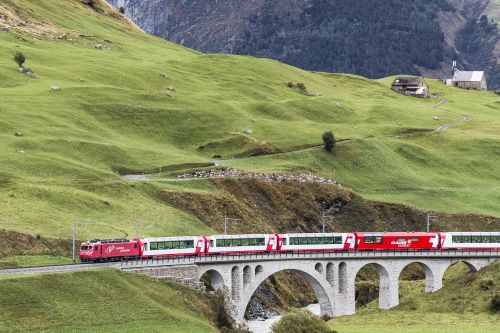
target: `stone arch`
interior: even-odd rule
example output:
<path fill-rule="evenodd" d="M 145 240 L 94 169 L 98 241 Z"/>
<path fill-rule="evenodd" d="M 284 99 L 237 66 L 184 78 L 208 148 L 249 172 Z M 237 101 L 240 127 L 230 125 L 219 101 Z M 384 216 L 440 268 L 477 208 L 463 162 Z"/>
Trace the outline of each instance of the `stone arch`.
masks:
<path fill-rule="evenodd" d="M 469 270 L 468 273 L 474 273 L 484 267 L 484 265 L 478 264 L 475 265 L 474 263 L 465 259 L 455 259 L 457 260 L 453 260 L 447 265 L 442 269 L 441 275 L 439 278 L 439 282 L 442 286 L 444 282 L 446 273 L 451 267 L 461 263 L 465 264 Z"/>
<path fill-rule="evenodd" d="M 205 271 L 200 275 L 200 279 L 204 278 L 203 277 L 203 276 L 207 276 L 210 283 L 210 286 L 215 290 L 221 290 L 224 288 L 225 284 L 224 279 L 222 275 L 219 271 L 212 269 L 210 269 Z"/>
<path fill-rule="evenodd" d="M 255 268 L 255 274 L 256 278 L 260 273 L 264 272 L 262 271 L 264 270 L 262 265 L 257 265 Z"/>
<path fill-rule="evenodd" d="M 252 297 L 258 288 L 266 279 L 279 272 L 284 271 L 290 271 L 295 273 L 304 278 L 314 291 L 319 303 L 322 315 L 333 316 L 333 298 L 333 289 L 320 274 L 317 270 L 305 271 L 297 268 L 297 266 L 292 263 L 290 266 L 284 267 L 283 266 L 276 268 L 271 271 L 266 270 L 265 275 L 262 271 L 247 289 L 246 289 L 239 305 L 238 318 L 236 318 L 238 322 L 243 322 L 245 312 Z"/>
<path fill-rule="evenodd" d="M 326 278 L 329 284 L 333 287 L 334 285 L 334 281 L 335 277 L 334 272 L 334 267 L 335 265 L 331 262 L 329 262 L 326 266 Z"/>
<path fill-rule="evenodd" d="M 251 283 L 253 275 L 252 277 L 252 275 L 253 271 L 251 266 L 247 265 L 243 268 L 243 288 L 247 288 L 247 286 Z"/>
<path fill-rule="evenodd" d="M 345 294 L 347 291 L 347 265 L 345 262 L 341 262 L 339 265 L 339 271 L 338 269 L 339 279 L 339 293 L 341 294 Z"/>
<path fill-rule="evenodd" d="M 360 270 L 369 265 L 372 265 L 377 268 L 380 277 L 379 284 L 379 309 L 388 309 L 398 305 L 399 301 L 399 279 L 398 281 L 399 274 L 396 276 L 390 276 L 388 269 L 382 265 L 378 263 L 374 262 L 369 262 L 359 267 L 356 271 L 353 278 L 355 279 Z"/>
<path fill-rule="evenodd" d="M 424 273 L 425 277 L 425 292 L 434 292 L 439 286 L 435 285 L 435 276 L 433 270 L 426 264 L 420 261 L 416 261 L 414 262 L 410 262 L 402 267 L 398 274 L 397 273 L 398 280 L 398 282 L 400 278 L 403 271 L 409 266 L 413 264 L 418 264 L 422 269 Z"/>
<path fill-rule="evenodd" d="M 323 267 L 322 263 L 317 263 L 315 266 L 315 270 L 321 274 L 322 274 L 324 270 Z"/>
<path fill-rule="evenodd" d="M 239 266 L 234 266 L 231 270 L 231 299 L 236 301 L 240 299 L 241 295 L 241 275 Z"/>

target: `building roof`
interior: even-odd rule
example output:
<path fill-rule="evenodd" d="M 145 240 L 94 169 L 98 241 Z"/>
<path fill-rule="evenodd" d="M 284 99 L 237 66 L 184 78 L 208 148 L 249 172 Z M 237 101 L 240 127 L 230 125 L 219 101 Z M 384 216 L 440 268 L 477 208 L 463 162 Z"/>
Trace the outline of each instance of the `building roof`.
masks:
<path fill-rule="evenodd" d="M 398 77 L 393 81 L 392 86 L 421 86 L 423 82 L 420 77 Z"/>
<path fill-rule="evenodd" d="M 477 82 L 482 81 L 482 80 L 484 76 L 484 71 L 455 71 L 453 78 L 453 81 L 466 82 Z"/>

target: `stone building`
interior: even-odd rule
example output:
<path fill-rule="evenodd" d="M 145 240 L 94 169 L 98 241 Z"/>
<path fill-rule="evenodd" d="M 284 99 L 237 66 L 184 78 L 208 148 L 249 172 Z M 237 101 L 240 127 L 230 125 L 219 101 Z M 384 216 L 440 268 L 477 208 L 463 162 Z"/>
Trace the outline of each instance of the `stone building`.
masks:
<path fill-rule="evenodd" d="M 423 77 L 397 77 L 391 85 L 391 90 L 395 91 L 402 94 L 412 96 L 423 98 L 429 98 L 429 89 L 427 83 Z"/>
<path fill-rule="evenodd" d="M 485 76 L 484 71 L 464 71 L 456 70 L 451 81 L 452 86 L 459 87 L 469 90 L 487 91 L 487 85 Z"/>

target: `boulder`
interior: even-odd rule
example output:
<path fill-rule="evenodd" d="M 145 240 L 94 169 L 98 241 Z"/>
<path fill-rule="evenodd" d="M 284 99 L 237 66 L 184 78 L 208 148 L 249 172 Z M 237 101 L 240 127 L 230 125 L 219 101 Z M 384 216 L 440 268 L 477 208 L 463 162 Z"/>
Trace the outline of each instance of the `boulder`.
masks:
<path fill-rule="evenodd" d="M 103 49 L 104 46 L 101 44 L 95 44 L 95 48 L 98 49 Z"/>
<path fill-rule="evenodd" d="M 340 102 L 336 102 L 336 104 L 335 104 L 337 108 L 343 108 L 343 106 Z"/>
<path fill-rule="evenodd" d="M 245 129 L 243 132 L 243 133 L 248 134 L 253 134 L 253 131 L 250 129 Z"/>
<path fill-rule="evenodd" d="M 57 86 L 52 86 L 50 89 L 50 91 L 60 91 L 61 89 L 61 87 Z"/>
<path fill-rule="evenodd" d="M 30 68 L 22 66 L 23 67 L 21 67 L 18 69 L 20 73 L 24 73 L 31 72 Z"/>
<path fill-rule="evenodd" d="M 17 137 L 21 137 L 25 135 L 21 132 L 16 132 L 15 135 Z"/>
<path fill-rule="evenodd" d="M 8 32 L 10 31 L 10 28 L 8 26 L 4 25 L 2 28 L 3 31 Z"/>

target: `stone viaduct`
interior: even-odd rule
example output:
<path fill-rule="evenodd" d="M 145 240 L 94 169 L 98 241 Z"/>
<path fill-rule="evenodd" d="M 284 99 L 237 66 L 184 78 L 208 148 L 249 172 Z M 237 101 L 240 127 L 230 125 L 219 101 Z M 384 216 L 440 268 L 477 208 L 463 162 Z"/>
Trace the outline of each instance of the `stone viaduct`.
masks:
<path fill-rule="evenodd" d="M 193 279 L 200 280 L 204 275 L 208 276 L 214 289 L 225 289 L 232 313 L 237 322 L 243 323 L 246 309 L 257 288 L 269 277 L 278 272 L 286 270 L 293 271 L 305 278 L 314 291 L 319 302 L 322 314 L 331 317 L 355 314 L 355 281 L 357 273 L 365 266 L 371 264 L 377 267 L 380 276 L 379 295 L 379 308 L 388 309 L 399 305 L 399 276 L 408 264 L 417 263 L 422 267 L 425 274 L 425 292 L 433 292 L 442 288 L 444 272 L 452 265 L 458 262 L 464 262 L 474 272 L 500 259 L 500 251 L 435 251 L 407 252 L 399 251 L 397 252 L 341 252 L 319 253 L 273 253 L 245 255 L 228 255 L 128 262 L 122 262 L 121 269 L 134 270 L 153 276 L 161 277 L 171 275 L 170 270 L 174 269 L 177 279 L 184 274 L 186 280 Z"/>

